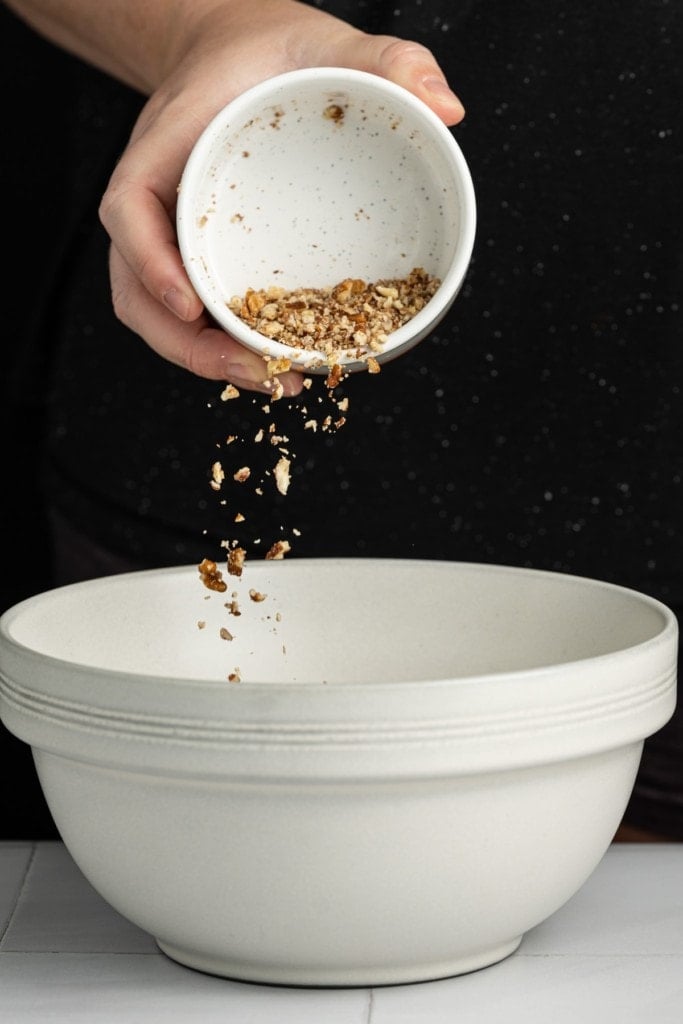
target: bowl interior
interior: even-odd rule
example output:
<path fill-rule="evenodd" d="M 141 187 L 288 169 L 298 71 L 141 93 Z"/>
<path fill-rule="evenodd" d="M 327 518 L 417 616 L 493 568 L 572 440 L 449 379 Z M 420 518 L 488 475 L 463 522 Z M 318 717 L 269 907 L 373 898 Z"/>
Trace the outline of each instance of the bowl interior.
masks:
<path fill-rule="evenodd" d="M 224 681 L 239 666 L 242 681 L 261 683 L 389 683 L 469 677 L 556 665 L 608 654 L 654 639 L 667 628 L 667 615 L 657 602 L 637 593 L 579 577 L 462 563 L 359 559 L 301 560 L 249 563 L 240 581 L 228 577 L 228 592 L 221 594 L 203 588 L 194 566 L 129 574 L 73 585 L 29 600 L 5 615 L 3 627 L 14 641 L 49 657 L 100 668 L 167 677 Z M 240 615 L 235 617 L 227 607 L 235 593 Z M 264 599 L 254 602 L 250 590 Z"/>
<path fill-rule="evenodd" d="M 449 131 L 426 106 L 404 90 L 373 75 L 339 69 L 308 69 L 279 76 L 249 90 L 214 118 L 194 148 L 182 177 L 177 212 L 179 242 L 188 274 L 210 313 L 224 327 L 250 347 L 265 344 L 225 306 L 231 297 L 275 285 L 287 289 L 333 286 L 349 277 L 370 281 L 405 276 L 418 265 L 444 282 L 412 326 L 415 331 L 449 306 L 468 267 L 474 236 L 474 199 L 470 176 L 461 152 Z M 410 324 L 394 333 L 409 334 Z"/>

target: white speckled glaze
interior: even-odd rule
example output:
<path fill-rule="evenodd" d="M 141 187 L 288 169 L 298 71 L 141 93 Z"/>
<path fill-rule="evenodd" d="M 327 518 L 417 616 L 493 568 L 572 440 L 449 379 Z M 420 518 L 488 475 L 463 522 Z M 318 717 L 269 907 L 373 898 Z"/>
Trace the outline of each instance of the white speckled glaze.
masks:
<path fill-rule="evenodd" d="M 677 624 L 671 611 L 647 596 L 597 581 L 527 569 L 416 560 L 303 559 L 249 564 L 238 586 L 245 598 L 240 619 L 228 618 L 224 595 L 205 591 L 193 566 L 108 577 L 41 594 L 12 608 L 0 618 L 0 712 L 7 729 L 32 746 L 43 791 L 63 839 L 85 876 L 118 911 L 154 936 L 168 955 L 199 970 L 253 981 L 308 985 L 375 985 L 433 979 L 484 967 L 514 952 L 524 933 L 552 914 L 582 886 L 606 852 L 631 794 L 644 739 L 667 722 L 675 707 Z M 253 586 L 268 597 L 251 607 L 245 591 Z M 241 668 L 242 683 L 226 682 L 235 664 Z M 218 635 L 226 624 L 235 635 L 230 643 Z"/>
<path fill-rule="evenodd" d="M 379 362 L 405 352 L 434 329 L 454 301 L 468 268 L 474 242 L 476 214 L 474 191 L 466 161 L 450 130 L 419 100 L 404 89 L 377 76 L 347 69 L 311 68 L 275 76 L 244 93 L 213 118 L 197 142 L 186 165 L 179 190 L 177 220 L 179 243 L 186 269 L 208 312 L 226 331 L 257 352 L 292 358 L 294 349 L 268 340 L 245 325 L 225 304 L 232 296 L 277 284 L 284 288 L 332 286 L 347 277 L 372 280 L 404 276 L 419 265 L 443 282 L 425 309 L 391 335 Z M 319 369 L 320 354 L 300 352 L 293 364 L 311 370 Z M 336 119 L 324 116 L 329 106 L 337 106 L 344 115 Z M 365 368 L 364 361 L 346 360 L 346 371 Z"/>

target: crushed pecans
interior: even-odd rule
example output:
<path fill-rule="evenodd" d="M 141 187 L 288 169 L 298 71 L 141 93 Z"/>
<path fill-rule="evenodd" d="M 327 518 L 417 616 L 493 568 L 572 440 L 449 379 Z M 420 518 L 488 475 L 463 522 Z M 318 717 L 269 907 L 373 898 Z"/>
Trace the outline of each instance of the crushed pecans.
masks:
<path fill-rule="evenodd" d="M 374 373 L 378 364 L 372 355 L 381 352 L 390 334 L 415 316 L 435 294 L 442 282 L 417 266 L 404 278 L 385 279 L 369 284 L 362 280 L 347 278 L 335 286 L 324 288 L 299 288 L 288 291 L 276 285 L 262 290 L 248 289 L 244 296 L 234 296 L 228 303 L 229 309 L 250 327 L 266 337 L 295 349 L 320 353 L 321 359 L 331 365 L 343 355 L 368 361 L 368 368 Z"/>
<path fill-rule="evenodd" d="M 198 570 L 202 582 L 207 589 L 222 593 L 227 590 L 227 584 L 224 582 L 222 572 L 218 568 L 216 562 L 205 557 L 198 566 Z"/>
<path fill-rule="evenodd" d="M 234 297 L 229 304 L 232 311 L 258 332 L 295 349 L 312 351 L 320 356 L 320 366 L 325 366 L 324 391 L 333 410 L 318 409 L 319 416 L 313 415 L 307 399 L 299 406 L 304 430 L 333 432 L 345 425 L 349 399 L 338 392 L 349 371 L 343 364 L 348 357 L 365 362 L 370 375 L 381 372 L 378 358 L 390 333 L 410 320 L 433 297 L 441 282 L 418 266 L 407 277 L 382 280 L 372 284 L 351 277 L 330 288 L 300 288 L 290 292 L 276 286 L 262 291 L 248 290 L 243 298 Z M 261 495 L 264 477 L 271 477 L 279 494 L 285 497 L 290 486 L 292 461 L 296 454 L 289 449 L 289 438 L 273 420 L 255 429 L 250 440 L 267 451 L 273 445 L 279 454 L 260 479 L 258 466 L 242 464 L 239 455 L 245 439 L 230 433 L 224 442 L 237 457 L 228 471 L 219 458 L 212 461 L 209 484 L 218 493 L 231 483 L 252 486 L 255 493 Z M 270 395 L 262 410 L 270 419 L 274 405 L 282 399 L 285 391 L 278 376 L 292 368 L 290 358 L 264 356 Z M 220 541 L 227 554 L 225 567 L 229 577 L 242 577 L 248 552 L 238 539 Z M 228 587 L 215 561 L 205 558 L 198 567 L 201 582 L 208 589 L 223 594 Z M 265 560 L 281 560 L 292 550 L 289 540 L 281 539 L 271 544 L 265 555 Z M 222 402 L 240 399 L 240 390 L 229 382 L 219 394 Z M 241 614 L 236 590 L 224 607 L 231 617 Z M 266 601 L 268 595 L 252 587 L 248 591 L 249 600 L 258 605 Z M 234 640 L 232 631 L 221 625 L 219 635 L 225 642 Z M 236 667 L 226 678 L 235 684 L 242 681 L 241 671 Z M 245 516 L 233 507 L 231 520 L 236 524 L 245 523 Z M 306 392 L 313 386 L 310 376 L 302 381 Z M 317 403 L 326 400 L 318 395 Z"/>

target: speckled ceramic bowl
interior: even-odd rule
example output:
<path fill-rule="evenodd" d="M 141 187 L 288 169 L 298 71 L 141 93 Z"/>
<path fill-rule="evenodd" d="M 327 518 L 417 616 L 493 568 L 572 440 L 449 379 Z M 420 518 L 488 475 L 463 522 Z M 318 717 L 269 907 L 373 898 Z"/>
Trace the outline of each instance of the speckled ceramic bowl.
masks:
<path fill-rule="evenodd" d="M 44 793 L 62 837 L 86 877 L 117 910 L 153 935 L 169 957 L 204 971 L 254 981 L 312 985 L 371 985 L 432 979 L 484 967 L 514 952 L 524 933 L 558 909 L 591 875 L 610 843 L 631 793 L 644 738 L 661 727 L 674 711 L 677 628 L 673 613 L 645 595 L 583 578 L 503 567 L 403 560 L 300 560 L 249 563 L 237 586 L 241 616 L 229 614 L 230 595 L 205 591 L 194 566 L 111 577 L 52 591 L 19 604 L 0 619 L 0 709 L 6 728 L 31 745 Z M 265 598 L 251 602 L 250 588 Z"/>
<path fill-rule="evenodd" d="M 475 234 L 475 198 L 467 164 L 452 134 L 424 103 L 407 91 L 375 75 L 341 68 L 313 68 L 290 72 L 266 81 L 239 96 L 212 120 L 195 145 L 181 180 L 177 209 L 178 240 L 186 269 L 207 310 L 224 329 L 250 348 L 273 358 L 292 358 L 295 366 L 322 372 L 330 361 L 327 353 L 296 349 L 264 337 L 227 308 L 230 298 L 275 285 L 285 289 L 333 287 L 348 277 L 369 283 L 406 276 L 417 266 L 443 282 L 423 310 L 390 334 L 381 351 L 372 353 L 380 363 L 406 351 L 433 330 L 455 299 L 469 265 Z M 336 356 L 348 372 L 367 367 L 367 361 L 352 352 Z"/>

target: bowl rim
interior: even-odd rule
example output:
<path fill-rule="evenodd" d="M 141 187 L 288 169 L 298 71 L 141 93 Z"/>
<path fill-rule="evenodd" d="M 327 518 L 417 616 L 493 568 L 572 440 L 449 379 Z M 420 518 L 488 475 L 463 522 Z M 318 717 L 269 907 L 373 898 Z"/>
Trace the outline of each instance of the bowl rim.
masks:
<path fill-rule="evenodd" d="M 656 635 L 612 651 L 525 668 L 438 678 L 419 678 L 375 683 L 325 682 L 325 691 L 361 689 L 365 692 L 375 687 L 384 692 L 394 688 L 405 689 L 412 687 L 427 688 L 449 687 L 480 682 L 512 681 L 522 677 L 544 677 L 562 667 L 569 668 L 602 662 L 638 649 L 646 652 L 679 637 L 678 618 L 671 608 L 659 599 L 627 585 L 575 573 L 496 563 L 432 558 L 340 556 L 291 557 L 281 561 L 253 560 L 249 562 L 249 573 L 286 572 L 293 564 L 299 567 L 321 565 L 342 567 L 350 564 L 398 567 L 407 564 L 448 571 L 458 567 L 481 573 L 520 575 L 526 577 L 544 578 L 620 594 L 646 606 L 662 617 L 662 628 Z M 129 579 L 162 577 L 185 573 L 196 578 L 197 570 L 195 563 L 179 563 L 175 565 L 122 572 L 93 578 L 51 588 L 23 599 L 0 614 L 0 675 L 2 671 L 2 652 L 4 648 L 31 655 L 56 666 L 60 665 L 92 672 L 93 666 L 42 653 L 16 639 L 11 632 L 12 623 L 26 610 L 60 593 L 91 590 L 95 586 L 110 582 L 114 585 L 123 585 Z M 114 679 L 133 675 L 137 678 L 162 681 L 166 684 L 209 686 L 225 691 L 225 681 L 178 676 L 170 678 L 150 673 L 132 673 L 128 670 L 97 667 L 96 672 Z M 297 682 L 281 682 L 245 681 L 241 687 L 295 690 L 317 688 L 317 684 Z M 239 687 L 231 687 L 228 692 L 241 692 Z"/>
<path fill-rule="evenodd" d="M 113 669 L 95 669 L 38 653 L 11 637 L 12 624 L 25 608 L 58 591 L 76 591 L 106 582 L 116 585 L 131 577 L 161 578 L 176 572 L 197 574 L 194 564 L 125 573 L 72 584 L 24 600 L 0 616 L 0 717 L 9 731 L 32 746 L 82 763 L 167 774 L 239 779 L 392 779 L 465 774 L 529 767 L 597 754 L 640 742 L 663 726 L 675 710 L 678 623 L 673 611 L 656 599 L 618 584 L 552 571 L 491 564 L 423 559 L 353 559 L 359 562 L 439 565 L 447 569 L 546 576 L 623 593 L 659 612 L 663 626 L 654 636 L 627 648 L 566 663 L 468 677 L 371 683 L 245 682 L 232 686 L 222 679 L 203 680 L 144 675 Z M 256 562 L 254 572 L 281 572 L 296 564 L 304 570 L 316 561 L 341 566 L 352 559 L 297 559 L 280 562 Z M 593 668 L 601 671 L 601 685 L 596 693 Z"/>

